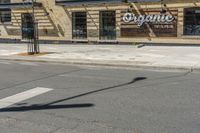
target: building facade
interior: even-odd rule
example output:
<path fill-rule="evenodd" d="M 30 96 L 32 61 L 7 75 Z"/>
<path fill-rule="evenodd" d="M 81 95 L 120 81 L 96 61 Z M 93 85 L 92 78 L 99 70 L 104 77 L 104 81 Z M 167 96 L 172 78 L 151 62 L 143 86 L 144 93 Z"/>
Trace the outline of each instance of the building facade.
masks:
<path fill-rule="evenodd" d="M 143 1 L 137 2 L 130 0 L 126 3 L 122 0 L 111 0 L 109 1 L 103 0 L 38 0 L 35 6 L 35 17 L 38 24 L 39 39 L 42 40 L 55 43 L 59 41 L 68 42 L 109 43 L 117 43 L 121 42 L 126 43 L 131 43 L 140 42 L 149 43 L 192 44 L 200 44 L 200 1 L 196 0 L 177 0 L 151 1 Z M 23 30 L 24 17 L 32 13 L 32 5 L 29 1 L 15 0 L 0 0 L 0 16 L 1 20 L 0 29 L 0 39 L 21 40 L 23 34 Z"/>

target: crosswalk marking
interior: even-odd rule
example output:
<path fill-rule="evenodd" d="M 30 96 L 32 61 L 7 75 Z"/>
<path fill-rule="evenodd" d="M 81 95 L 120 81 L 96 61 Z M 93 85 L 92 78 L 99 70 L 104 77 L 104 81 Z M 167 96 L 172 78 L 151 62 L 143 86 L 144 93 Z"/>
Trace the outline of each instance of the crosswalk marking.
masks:
<path fill-rule="evenodd" d="M 36 87 L 38 88 L 33 88 L 33 89 L 22 92 L 8 97 L 1 99 L 0 100 L 0 109 L 5 108 L 14 104 L 34 97 L 48 92 L 54 90 L 50 88 Z"/>

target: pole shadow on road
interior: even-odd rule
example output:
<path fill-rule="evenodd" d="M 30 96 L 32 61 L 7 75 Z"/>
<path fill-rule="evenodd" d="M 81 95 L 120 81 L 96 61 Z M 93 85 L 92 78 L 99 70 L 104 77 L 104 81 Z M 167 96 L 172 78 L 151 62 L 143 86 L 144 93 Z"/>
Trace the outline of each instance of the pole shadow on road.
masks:
<path fill-rule="evenodd" d="M 20 112 L 24 111 L 39 110 L 48 110 L 57 109 L 61 109 L 76 108 L 85 108 L 92 107 L 95 105 L 90 103 L 89 103 L 86 103 L 82 104 L 76 104 L 60 105 L 45 105 L 41 104 L 41 105 L 39 104 L 27 106 L 13 107 L 5 108 L 0 110 L 0 112 Z"/>
<path fill-rule="evenodd" d="M 76 108 L 86 108 L 95 106 L 95 105 L 91 103 L 77 104 L 61 105 L 54 105 L 52 104 L 56 104 L 61 102 L 70 100 L 85 96 L 93 94 L 104 91 L 114 89 L 120 87 L 126 86 L 134 83 L 140 81 L 148 79 L 145 77 L 137 77 L 135 78 L 131 81 L 126 83 L 120 84 L 114 86 L 108 87 L 101 89 L 88 92 L 77 95 L 63 99 L 62 99 L 45 104 L 41 104 L 25 106 L 11 107 L 0 109 L 0 112 L 19 112 L 35 110 L 46 110 L 53 109 Z"/>

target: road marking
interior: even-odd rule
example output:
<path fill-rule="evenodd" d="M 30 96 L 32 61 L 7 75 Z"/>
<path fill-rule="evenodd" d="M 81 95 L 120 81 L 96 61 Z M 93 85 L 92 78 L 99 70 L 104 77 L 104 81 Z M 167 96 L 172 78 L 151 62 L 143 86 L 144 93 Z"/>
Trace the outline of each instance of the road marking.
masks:
<path fill-rule="evenodd" d="M 16 103 L 19 103 L 20 102 L 34 97 L 48 92 L 54 90 L 50 88 L 46 88 L 38 87 L 36 88 L 34 88 L 30 90 L 19 93 L 12 96 L 7 97 L 2 99 L 0 99 L 0 109 L 10 106 Z"/>

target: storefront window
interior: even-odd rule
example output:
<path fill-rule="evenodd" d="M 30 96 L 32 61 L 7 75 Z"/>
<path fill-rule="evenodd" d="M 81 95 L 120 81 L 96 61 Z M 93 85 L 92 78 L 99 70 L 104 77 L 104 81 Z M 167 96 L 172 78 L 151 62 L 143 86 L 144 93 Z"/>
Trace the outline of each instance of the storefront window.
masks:
<path fill-rule="evenodd" d="M 22 16 L 21 20 L 22 18 L 22 24 L 21 22 L 22 26 L 21 28 L 22 32 L 22 38 L 25 39 L 33 39 L 34 35 L 34 30 L 33 15 L 30 13 L 22 13 L 21 18 Z"/>
<path fill-rule="evenodd" d="M 72 15 L 72 29 L 73 39 L 86 39 L 87 37 L 87 16 L 86 12 L 73 12 Z"/>
<path fill-rule="evenodd" d="M 0 21 L 3 22 L 11 22 L 11 10 L 9 9 L 1 9 L 0 12 Z"/>
<path fill-rule="evenodd" d="M 2 23 L 7 22 L 11 22 L 11 9 L 0 9 L 0 22 L 4 22 Z M 10 0 L 0 0 L 0 4 L 9 4 L 10 2 Z"/>
<path fill-rule="evenodd" d="M 0 4 L 6 4 L 10 3 L 10 0 L 0 0 Z"/>
<path fill-rule="evenodd" d="M 200 35 L 200 8 L 188 8 L 190 9 L 185 9 L 184 25 L 184 35 Z"/>
<path fill-rule="evenodd" d="M 115 40 L 116 38 L 116 15 L 115 11 L 101 11 L 100 14 L 100 39 L 103 40 Z"/>

